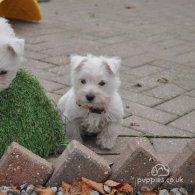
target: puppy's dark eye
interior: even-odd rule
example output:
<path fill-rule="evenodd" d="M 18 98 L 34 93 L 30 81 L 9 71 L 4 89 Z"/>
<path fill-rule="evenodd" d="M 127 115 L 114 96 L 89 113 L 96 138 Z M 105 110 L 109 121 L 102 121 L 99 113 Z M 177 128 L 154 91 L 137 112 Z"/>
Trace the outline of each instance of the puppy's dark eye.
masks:
<path fill-rule="evenodd" d="M 1 70 L 0 73 L 0 75 L 4 75 L 8 73 L 7 72 L 6 70 Z"/>
<path fill-rule="evenodd" d="M 81 79 L 81 83 L 84 84 L 86 84 L 86 80 L 85 79 Z"/>
<path fill-rule="evenodd" d="M 98 84 L 98 85 L 103 86 L 106 84 L 105 81 L 100 81 Z"/>

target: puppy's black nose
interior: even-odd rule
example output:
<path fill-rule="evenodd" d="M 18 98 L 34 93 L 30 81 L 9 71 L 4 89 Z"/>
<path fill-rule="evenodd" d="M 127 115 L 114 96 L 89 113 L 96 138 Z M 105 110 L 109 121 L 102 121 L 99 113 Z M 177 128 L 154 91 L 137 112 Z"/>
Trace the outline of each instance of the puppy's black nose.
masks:
<path fill-rule="evenodd" d="M 94 95 L 90 93 L 86 95 L 86 99 L 90 102 L 94 100 L 95 99 L 95 95 Z"/>

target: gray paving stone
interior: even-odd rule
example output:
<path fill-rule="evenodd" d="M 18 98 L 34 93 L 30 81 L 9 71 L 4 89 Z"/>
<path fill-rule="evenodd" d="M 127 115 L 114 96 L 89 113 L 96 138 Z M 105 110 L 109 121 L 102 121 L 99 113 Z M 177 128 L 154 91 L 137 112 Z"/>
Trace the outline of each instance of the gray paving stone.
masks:
<path fill-rule="evenodd" d="M 129 101 L 125 101 L 125 111 L 126 111 L 133 114 L 133 115 L 145 118 L 149 120 L 155 121 L 160 123 L 165 124 L 179 117 L 176 115 L 161 111 L 154 108 L 152 108 L 139 104 Z"/>
<path fill-rule="evenodd" d="M 159 123 L 136 116 L 133 116 L 126 119 L 124 119 L 123 125 L 127 127 L 131 127 L 131 128 L 141 132 L 146 134 L 145 135 L 145 136 L 158 137 L 179 137 L 193 137 L 194 135 L 193 133 L 172 127 L 163 125 Z"/>
<path fill-rule="evenodd" d="M 39 79 L 40 82 L 43 87 L 46 91 L 51 92 L 61 89 L 64 87 L 63 85 L 58 83 L 52 82 L 45 80 Z"/>
<path fill-rule="evenodd" d="M 175 98 L 168 101 L 157 106 L 155 107 L 158 109 L 172 113 L 181 116 L 191 111 L 195 108 L 195 98 L 194 98 L 187 96 L 179 96 Z"/>
<path fill-rule="evenodd" d="M 164 100 L 162 100 L 158 98 L 151 97 L 146 95 L 134 92 L 122 89 L 121 88 L 120 92 L 122 99 L 128 100 L 133 102 L 148 106 L 150 107 L 160 103 Z"/>
<path fill-rule="evenodd" d="M 173 80 L 173 84 L 174 83 L 182 88 L 186 90 L 190 90 L 194 89 L 195 83 L 195 81 L 191 79 L 185 78 L 181 78 Z"/>
<path fill-rule="evenodd" d="M 56 73 L 49 70 L 51 69 L 43 70 L 32 67 L 34 66 L 29 66 L 25 68 L 27 69 L 27 70 L 36 77 L 37 77 L 38 80 L 45 80 L 51 82 L 56 83 L 60 85 L 63 85 L 67 87 L 69 85 L 67 85 L 70 81 L 66 80 L 69 78 L 67 77 L 66 77 L 61 73 Z"/>
<path fill-rule="evenodd" d="M 116 55 L 116 54 L 124 58 L 126 58 L 130 56 L 132 56 L 132 58 L 136 58 L 133 56 L 140 56 L 140 59 L 142 56 L 142 59 L 149 59 L 151 62 L 151 56 L 150 58 L 143 55 L 145 52 L 142 48 L 138 48 L 133 46 L 131 46 L 131 42 L 129 41 L 124 41 L 126 42 L 111 44 L 113 45 L 104 46 L 103 50 L 105 50 L 107 55 Z M 101 47 L 100 48 L 102 51 Z"/>
<path fill-rule="evenodd" d="M 133 85 L 137 83 L 139 83 L 143 86 L 140 88 L 139 87 L 139 91 L 144 91 L 155 88 L 155 87 L 162 86 L 165 84 L 158 82 L 158 80 L 163 78 L 167 79 L 168 83 L 172 82 L 177 79 L 178 81 L 178 77 L 179 71 L 175 69 L 166 69 L 164 70 L 151 75 L 137 79 L 135 79 Z M 188 74 L 186 73 L 185 75 L 187 76 Z"/>
<path fill-rule="evenodd" d="M 165 68 L 176 68 L 182 65 L 180 64 L 178 64 L 178 63 L 166 60 L 167 59 L 163 60 L 162 59 L 160 60 L 153 60 L 155 61 L 151 62 L 151 65 L 159 66 Z"/>
<path fill-rule="evenodd" d="M 74 53 L 81 53 L 85 54 L 89 52 L 90 50 L 93 54 L 96 51 L 98 51 L 100 46 L 103 45 L 99 43 L 94 41 L 87 41 L 75 38 L 71 38 L 73 39 L 67 39 L 66 41 L 66 45 L 57 47 L 58 48 L 53 48 L 41 51 L 43 54 L 51 56 L 51 57 L 56 56 L 66 55 Z M 93 52 L 91 51 L 95 51 Z"/>
<path fill-rule="evenodd" d="M 60 56 L 56 56 L 58 57 L 53 56 L 55 57 L 44 58 L 42 61 L 53 64 L 58 65 L 67 65 L 69 63 L 70 59 L 68 56 L 62 55 Z"/>
<path fill-rule="evenodd" d="M 47 183 L 47 186 L 50 186 L 59 185 L 64 181 L 71 184 L 74 180 L 78 180 L 82 178 L 80 177 L 85 177 L 93 180 L 99 182 L 105 181 L 106 179 L 109 175 L 111 170 L 108 164 L 105 160 L 83 145 L 78 142 L 74 140 L 68 144 L 68 145 L 64 152 L 58 158 L 56 162 L 55 160 L 54 172 L 52 176 Z"/>
<path fill-rule="evenodd" d="M 25 49 L 24 56 L 27 58 L 34 59 L 38 60 L 43 59 L 47 57 L 49 57 L 49 55 L 40 53 L 41 52 L 37 52 L 26 50 Z"/>
<path fill-rule="evenodd" d="M 139 137 L 140 136 L 141 138 L 144 134 L 143 133 L 130 128 L 122 127 L 121 131 L 120 129 L 119 137 L 126 137 L 124 136 L 128 137 L 126 136 L 132 137 L 136 137 L 134 136 Z"/>
<path fill-rule="evenodd" d="M 59 65 L 61 66 L 56 66 L 49 69 L 49 72 L 52 72 L 57 74 L 60 75 L 64 76 L 64 81 L 66 76 L 67 77 L 68 74 L 69 76 L 70 72 L 70 65 Z"/>
<path fill-rule="evenodd" d="M 131 74 L 136 75 L 138 77 L 142 77 L 147 76 L 149 75 L 160 71 L 163 70 L 162 68 L 154 66 L 148 64 L 146 65 L 140 66 L 136 68 L 133 68 L 130 70 Z"/>
<path fill-rule="evenodd" d="M 54 67 L 52 64 L 39 61 L 40 60 L 33 59 L 27 58 L 29 59 L 25 59 L 22 65 L 22 68 L 26 68 L 29 69 L 27 68 L 32 67 L 38 69 L 48 69 Z"/>
<path fill-rule="evenodd" d="M 144 93 L 144 94 L 156 97 L 157 98 L 161 98 L 165 100 L 168 99 L 172 98 L 184 93 L 186 91 L 181 88 L 173 84 L 169 83 L 168 84 L 160 86 L 156 88 L 149 90 L 145 92 Z"/>
<path fill-rule="evenodd" d="M 148 56 L 145 54 L 141 54 L 143 55 L 136 55 L 132 57 L 128 58 L 124 60 L 124 65 L 125 63 L 127 67 L 138 67 L 136 66 L 147 64 L 154 60 L 154 57 Z"/>
<path fill-rule="evenodd" d="M 190 112 L 191 113 L 185 115 L 170 123 L 169 125 L 174 127 L 186 130 L 194 134 L 195 137 L 195 134 L 195 111 L 194 111 Z"/>
<path fill-rule="evenodd" d="M 186 93 L 185 95 L 187 95 L 191 97 L 195 97 L 195 90 L 193 90 L 191 91 Z"/>
<path fill-rule="evenodd" d="M 151 138 L 150 140 L 156 152 L 157 156 L 161 159 L 167 164 L 173 160 L 176 155 L 182 151 L 182 150 L 185 146 L 191 139 L 182 138 Z"/>
<path fill-rule="evenodd" d="M 190 52 L 180 55 L 168 58 L 171 60 L 177 63 L 184 63 L 182 64 L 187 63 L 188 63 L 193 60 L 195 60 L 195 51 L 191 51 L 193 52 Z"/>

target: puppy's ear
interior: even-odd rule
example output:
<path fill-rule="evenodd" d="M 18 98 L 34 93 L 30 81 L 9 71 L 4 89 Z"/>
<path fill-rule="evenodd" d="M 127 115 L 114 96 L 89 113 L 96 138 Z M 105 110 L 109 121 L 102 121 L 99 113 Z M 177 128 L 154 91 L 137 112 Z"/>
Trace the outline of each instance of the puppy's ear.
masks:
<path fill-rule="evenodd" d="M 115 74 L 117 74 L 120 66 L 121 64 L 121 59 L 118 57 L 114 57 L 112 58 L 104 58 L 103 61 L 107 66 L 110 73 Z"/>
<path fill-rule="evenodd" d="M 81 67 L 82 63 L 86 60 L 86 57 L 77 55 L 71 55 L 71 59 L 70 63 L 72 70 L 77 70 Z"/>
<path fill-rule="evenodd" d="M 18 55 L 22 56 L 24 51 L 24 39 L 16 39 L 18 38 L 14 39 L 9 42 L 7 47 L 8 51 L 10 51 L 12 55 Z"/>

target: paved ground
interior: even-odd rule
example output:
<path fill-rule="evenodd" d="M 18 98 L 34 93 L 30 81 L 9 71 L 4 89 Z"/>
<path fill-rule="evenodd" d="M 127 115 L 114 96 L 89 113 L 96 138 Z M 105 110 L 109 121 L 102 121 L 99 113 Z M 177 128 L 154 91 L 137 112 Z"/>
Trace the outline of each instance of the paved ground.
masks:
<path fill-rule="evenodd" d="M 124 122 L 124 127 L 114 149 L 110 151 L 101 151 L 93 147 L 95 151 L 102 154 L 105 158 L 113 159 L 120 153 L 127 143 L 131 141 L 132 137 L 139 136 L 147 137 L 149 141 L 160 156 L 169 161 L 183 148 L 185 144 L 195 136 L 195 48 L 194 44 L 195 38 L 195 2 L 191 0 L 139 0 L 135 1 L 131 0 L 79 0 L 75 1 L 69 0 L 52 0 L 49 2 L 40 4 L 44 14 L 44 20 L 39 23 L 17 22 L 12 22 L 17 33 L 26 39 L 25 58 L 24 67 L 31 71 L 39 79 L 51 98 L 56 101 L 65 93 L 70 86 L 69 73 L 69 55 L 73 53 L 82 54 L 90 53 L 104 55 L 114 55 L 122 57 L 121 77 L 122 83 L 120 92 L 124 102 L 125 113 Z"/>

